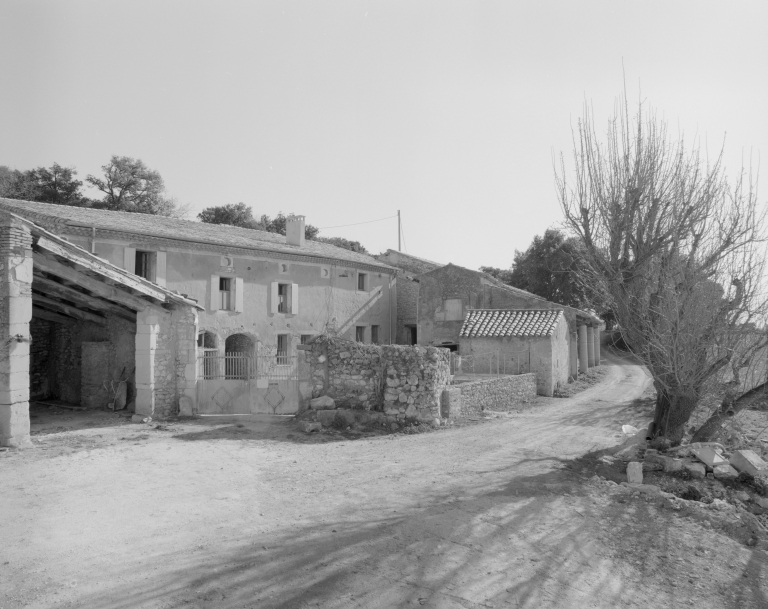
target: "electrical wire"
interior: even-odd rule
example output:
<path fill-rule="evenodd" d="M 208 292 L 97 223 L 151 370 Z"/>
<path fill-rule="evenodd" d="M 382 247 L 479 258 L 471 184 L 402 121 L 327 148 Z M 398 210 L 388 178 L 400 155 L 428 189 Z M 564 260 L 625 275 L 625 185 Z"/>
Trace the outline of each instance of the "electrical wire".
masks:
<path fill-rule="evenodd" d="M 397 215 L 391 216 L 375 220 L 367 221 L 358 223 L 354 223 L 345 225 L 341 225 L 325 227 L 319 227 L 318 231 L 319 230 L 325 230 L 329 229 L 346 227 L 359 225 L 378 222 L 389 219 L 395 218 L 398 216 Z"/>

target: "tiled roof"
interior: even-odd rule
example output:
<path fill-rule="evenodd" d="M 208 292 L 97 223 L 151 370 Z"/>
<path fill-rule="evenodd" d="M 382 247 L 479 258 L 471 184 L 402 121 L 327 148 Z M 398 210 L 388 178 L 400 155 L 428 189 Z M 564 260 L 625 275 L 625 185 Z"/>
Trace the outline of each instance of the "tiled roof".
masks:
<path fill-rule="evenodd" d="M 460 337 L 531 337 L 552 335 L 563 314 L 561 310 L 496 310 L 479 309 L 468 311 L 460 333 Z"/>
<path fill-rule="evenodd" d="M 307 240 L 302 247 L 287 244 L 285 236 L 279 234 L 225 225 L 210 224 L 146 214 L 68 206 L 0 198 L 0 207 L 39 223 L 41 215 L 64 225 L 119 231 L 176 240 L 221 245 L 223 250 L 229 247 L 262 250 L 297 255 L 313 256 L 369 265 L 389 269 L 393 268 L 370 256 L 317 241 Z"/>

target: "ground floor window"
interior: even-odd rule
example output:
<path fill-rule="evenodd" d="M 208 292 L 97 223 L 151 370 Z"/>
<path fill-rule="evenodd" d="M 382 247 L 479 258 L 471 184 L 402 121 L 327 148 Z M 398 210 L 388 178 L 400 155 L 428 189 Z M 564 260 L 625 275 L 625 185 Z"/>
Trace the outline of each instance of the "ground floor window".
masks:
<path fill-rule="evenodd" d="M 277 334 L 277 361 L 278 365 L 288 364 L 290 353 L 290 348 L 289 335 L 285 334 Z"/>
<path fill-rule="evenodd" d="M 365 342 L 365 326 L 357 326 L 356 329 L 356 335 L 355 340 L 360 343 Z"/>
<path fill-rule="evenodd" d="M 371 342 L 374 344 L 379 344 L 379 328 L 381 328 L 377 325 L 372 325 L 371 328 Z"/>
<path fill-rule="evenodd" d="M 313 337 L 313 335 L 306 334 L 302 334 L 300 337 L 300 344 L 308 344 L 309 342 Z"/>

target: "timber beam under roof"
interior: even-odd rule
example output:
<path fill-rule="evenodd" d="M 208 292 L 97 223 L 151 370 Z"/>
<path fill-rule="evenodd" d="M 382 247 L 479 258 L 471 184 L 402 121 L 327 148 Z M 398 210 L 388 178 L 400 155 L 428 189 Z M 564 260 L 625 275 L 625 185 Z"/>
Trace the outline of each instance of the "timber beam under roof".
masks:
<path fill-rule="evenodd" d="M 113 314 L 130 321 L 135 322 L 135 312 L 127 308 L 118 305 L 108 300 L 82 292 L 75 288 L 63 284 L 43 276 L 36 271 L 33 276 L 33 290 L 52 298 L 60 298 L 81 306 L 95 310 Z"/>

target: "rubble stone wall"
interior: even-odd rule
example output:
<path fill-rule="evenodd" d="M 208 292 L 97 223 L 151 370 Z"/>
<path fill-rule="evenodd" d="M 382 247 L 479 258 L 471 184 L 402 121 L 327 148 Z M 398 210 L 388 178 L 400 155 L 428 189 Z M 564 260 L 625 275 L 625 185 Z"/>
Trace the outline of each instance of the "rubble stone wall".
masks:
<path fill-rule="evenodd" d="M 53 341 L 53 322 L 33 317 L 30 323 L 30 334 L 31 338 L 30 351 L 30 398 L 35 399 L 45 399 L 49 397 L 51 392 L 49 377 L 50 357 Z"/>
<path fill-rule="evenodd" d="M 492 379 L 463 383 L 453 386 L 461 391 L 462 414 L 465 415 L 485 410 L 506 411 L 516 408 L 521 404 L 535 400 L 537 393 L 536 373 L 529 373 L 514 376 L 505 376 Z"/>
<path fill-rule="evenodd" d="M 416 419 L 429 420 L 440 418 L 440 397 L 449 380 L 449 356 L 447 350 L 431 347 L 361 344 L 333 337 L 324 337 L 315 338 L 309 345 L 307 360 L 312 380 L 312 397 L 328 396 L 334 399 L 335 407 L 382 411 L 394 420 Z"/>

